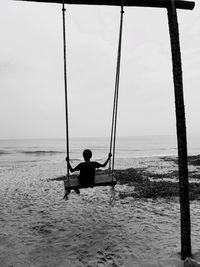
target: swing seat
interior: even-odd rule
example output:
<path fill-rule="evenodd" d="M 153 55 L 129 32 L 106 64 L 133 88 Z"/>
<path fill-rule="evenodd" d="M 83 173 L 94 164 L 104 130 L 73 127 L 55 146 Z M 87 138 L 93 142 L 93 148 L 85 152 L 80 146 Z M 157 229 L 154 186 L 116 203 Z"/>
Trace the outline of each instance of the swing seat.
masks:
<path fill-rule="evenodd" d="M 63 176 L 64 186 L 65 184 L 65 190 L 77 189 L 93 187 L 104 186 L 113 186 L 117 184 L 115 177 L 111 176 L 110 176 L 107 174 L 96 174 L 94 184 L 92 185 L 84 185 L 80 184 L 80 182 L 78 178 L 78 176 L 73 175 L 69 177 L 69 182 L 66 176 Z M 60 178 L 62 178 L 61 176 Z"/>

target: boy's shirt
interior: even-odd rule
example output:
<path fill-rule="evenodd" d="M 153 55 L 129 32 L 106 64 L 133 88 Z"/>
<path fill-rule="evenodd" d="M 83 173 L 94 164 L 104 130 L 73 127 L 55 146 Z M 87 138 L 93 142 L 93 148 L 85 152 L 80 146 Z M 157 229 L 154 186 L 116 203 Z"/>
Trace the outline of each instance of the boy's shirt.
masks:
<path fill-rule="evenodd" d="M 75 171 L 80 171 L 80 175 L 79 176 L 80 182 L 85 184 L 88 183 L 92 183 L 94 182 L 95 174 L 95 170 L 96 168 L 100 168 L 102 165 L 100 163 L 96 162 L 82 162 L 75 167 Z"/>

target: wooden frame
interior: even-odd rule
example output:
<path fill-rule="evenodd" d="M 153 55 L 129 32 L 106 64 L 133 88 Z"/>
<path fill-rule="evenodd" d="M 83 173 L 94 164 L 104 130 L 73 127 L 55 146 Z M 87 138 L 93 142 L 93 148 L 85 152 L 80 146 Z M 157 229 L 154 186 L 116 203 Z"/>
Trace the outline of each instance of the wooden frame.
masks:
<path fill-rule="evenodd" d="M 125 0 L 124 2 L 124 6 L 131 7 L 131 6 L 144 7 L 152 7 L 163 8 L 167 8 L 171 5 L 171 0 Z M 102 5 L 117 6 L 121 6 L 121 0 L 65 0 L 66 5 L 67 4 L 84 5 Z M 193 1 L 174 0 L 177 9 L 187 9 L 191 10 L 195 7 L 193 6 L 195 5 Z M 64 1 L 60 0 L 14 0 L 17 1 L 35 2 L 44 3 L 55 3 L 60 4 Z"/>
<path fill-rule="evenodd" d="M 173 75 L 174 86 L 175 102 L 176 122 L 177 132 L 178 154 L 179 178 L 180 203 L 181 227 L 181 256 L 183 260 L 187 257 L 191 257 L 191 235 L 190 214 L 189 191 L 188 173 L 187 152 L 187 136 L 186 132 L 185 111 L 184 102 L 183 87 L 182 68 L 180 47 L 178 22 L 177 13 L 176 9 L 185 9 L 192 10 L 195 4 L 193 1 L 171 0 L 124 0 L 124 6 L 152 7 L 159 8 L 166 8 L 167 10 L 169 29 L 170 36 L 172 57 Z M 90 5 L 98 5 L 121 6 L 121 0 L 65 0 L 65 4 Z M 17 1 L 21 1 L 51 3 L 62 3 L 62 0 L 14 0 Z"/>

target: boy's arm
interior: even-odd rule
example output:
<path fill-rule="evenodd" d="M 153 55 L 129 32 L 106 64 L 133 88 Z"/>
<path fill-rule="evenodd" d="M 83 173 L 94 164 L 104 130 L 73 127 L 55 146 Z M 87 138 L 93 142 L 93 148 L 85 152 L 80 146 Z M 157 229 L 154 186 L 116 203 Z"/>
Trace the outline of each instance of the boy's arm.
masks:
<path fill-rule="evenodd" d="M 68 157 L 66 157 L 66 161 L 68 165 L 70 172 L 75 172 L 77 170 L 76 167 L 74 168 L 73 169 L 71 165 Z"/>
<path fill-rule="evenodd" d="M 100 164 L 101 166 L 99 167 L 106 167 L 107 164 L 112 156 L 111 152 L 110 154 L 109 152 L 107 160 L 103 163 L 105 164 Z"/>

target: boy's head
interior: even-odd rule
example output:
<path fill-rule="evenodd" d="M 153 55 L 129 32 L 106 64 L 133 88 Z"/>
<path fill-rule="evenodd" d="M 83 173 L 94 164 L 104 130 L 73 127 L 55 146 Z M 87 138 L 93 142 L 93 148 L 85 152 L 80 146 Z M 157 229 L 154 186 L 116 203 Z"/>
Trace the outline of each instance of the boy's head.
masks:
<path fill-rule="evenodd" d="M 87 160 L 91 159 L 92 155 L 92 154 L 91 150 L 87 149 L 83 151 L 83 157 L 86 161 Z"/>

